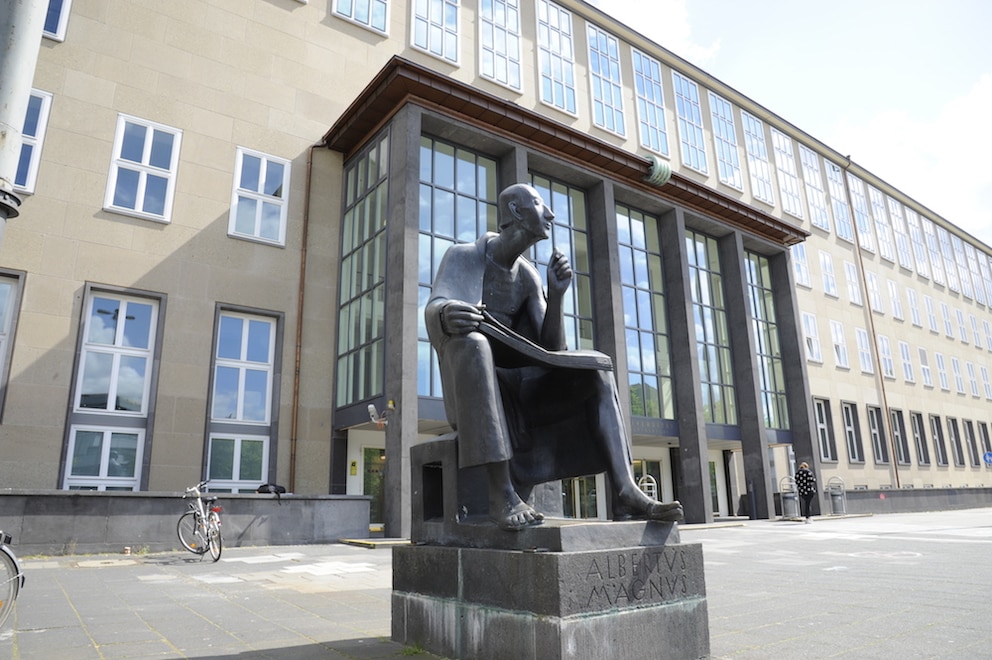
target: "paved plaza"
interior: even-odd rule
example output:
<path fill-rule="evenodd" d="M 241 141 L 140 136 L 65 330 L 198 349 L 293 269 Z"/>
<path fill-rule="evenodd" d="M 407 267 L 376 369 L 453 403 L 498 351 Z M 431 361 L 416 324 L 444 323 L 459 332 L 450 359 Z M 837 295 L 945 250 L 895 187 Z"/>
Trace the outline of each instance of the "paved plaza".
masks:
<path fill-rule="evenodd" d="M 681 527 L 682 542 L 703 544 L 713 658 L 793 659 L 804 658 L 992 658 L 992 508 L 959 511 L 817 519 L 811 524 L 787 521 L 737 521 L 725 524 Z M 69 660 L 97 658 L 217 658 L 260 659 L 433 657 L 390 641 L 391 548 L 387 545 L 371 549 L 338 544 L 316 546 L 227 548 L 218 564 L 183 553 L 22 558 L 28 581 L 0 637 L 0 658 Z"/>

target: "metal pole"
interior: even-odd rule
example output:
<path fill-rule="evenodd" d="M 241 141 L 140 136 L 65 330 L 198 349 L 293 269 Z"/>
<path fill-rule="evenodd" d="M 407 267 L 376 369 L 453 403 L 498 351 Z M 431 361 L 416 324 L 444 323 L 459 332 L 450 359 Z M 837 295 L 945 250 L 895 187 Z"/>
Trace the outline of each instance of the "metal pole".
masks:
<path fill-rule="evenodd" d="M 19 216 L 20 198 L 12 191 L 22 145 L 22 130 L 26 114 L 40 46 L 48 2 L 44 0 L 0 0 L 0 38 L 4 44 L 0 54 L 0 246 L 7 219 Z"/>

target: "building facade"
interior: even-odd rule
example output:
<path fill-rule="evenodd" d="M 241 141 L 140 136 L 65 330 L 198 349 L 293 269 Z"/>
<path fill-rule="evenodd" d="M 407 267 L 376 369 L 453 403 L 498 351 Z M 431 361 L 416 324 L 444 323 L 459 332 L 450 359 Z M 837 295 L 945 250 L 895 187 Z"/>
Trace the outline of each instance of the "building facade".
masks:
<path fill-rule="evenodd" d="M 736 514 L 775 515 L 774 497 L 799 461 L 810 462 L 824 484 L 834 476 L 851 489 L 943 489 L 992 485 L 989 466 L 992 383 L 992 248 L 680 57 L 579 0 L 338 0 L 309 4 L 292 0 L 133 1 L 51 0 L 25 127 L 18 190 L 25 200 L 0 249 L 2 396 L 0 484 L 11 489 L 175 490 L 207 477 L 215 490 L 251 491 L 265 481 L 285 484 L 294 492 L 373 495 L 372 519 L 399 537 L 409 526 L 409 448 L 449 430 L 422 312 L 445 248 L 495 230 L 496 195 L 511 182 L 534 184 L 556 215 L 553 237 L 530 255 L 540 270 L 555 247 L 567 254 L 575 272 L 566 311 L 569 348 L 596 348 L 614 357 L 623 408 L 629 413 L 637 478 L 661 499 L 680 498 L 693 523 Z M 602 475 L 562 483 L 562 508 L 571 517 L 604 516 Z"/>

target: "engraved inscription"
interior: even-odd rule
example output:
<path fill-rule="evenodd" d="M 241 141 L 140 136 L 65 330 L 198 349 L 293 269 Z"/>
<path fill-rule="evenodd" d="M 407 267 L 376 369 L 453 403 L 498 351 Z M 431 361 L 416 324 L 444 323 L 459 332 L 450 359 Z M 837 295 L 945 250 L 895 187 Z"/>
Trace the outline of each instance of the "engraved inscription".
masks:
<path fill-rule="evenodd" d="M 634 550 L 602 555 L 591 559 L 585 574 L 585 582 L 588 588 L 586 607 L 597 606 L 622 606 L 655 603 L 681 599 L 692 593 L 691 578 L 685 549 L 680 548 L 666 548 L 654 550 Z"/>

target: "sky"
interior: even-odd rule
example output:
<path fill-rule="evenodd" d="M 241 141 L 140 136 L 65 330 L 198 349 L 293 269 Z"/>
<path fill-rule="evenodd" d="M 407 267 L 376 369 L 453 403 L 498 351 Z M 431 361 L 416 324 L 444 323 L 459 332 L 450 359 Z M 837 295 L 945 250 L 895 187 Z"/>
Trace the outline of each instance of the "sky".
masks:
<path fill-rule="evenodd" d="M 586 0 L 715 77 L 864 168 L 992 248 L 992 37 L 992 2 L 982 0 L 833 0 L 824 3 L 807 0 Z"/>

